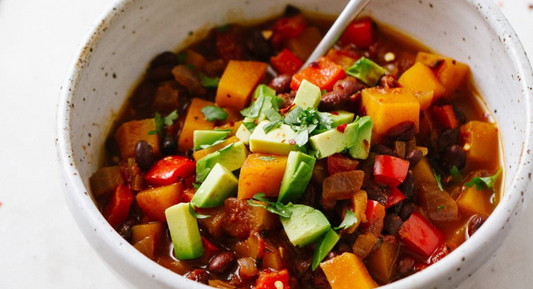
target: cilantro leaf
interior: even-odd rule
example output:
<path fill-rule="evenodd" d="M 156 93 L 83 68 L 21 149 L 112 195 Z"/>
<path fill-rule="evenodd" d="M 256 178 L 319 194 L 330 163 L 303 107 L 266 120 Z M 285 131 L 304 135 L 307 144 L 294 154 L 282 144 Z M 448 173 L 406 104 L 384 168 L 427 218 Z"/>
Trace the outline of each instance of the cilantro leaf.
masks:
<path fill-rule="evenodd" d="M 196 177 L 196 181 L 197 183 L 201 183 L 206 179 L 209 174 L 211 170 L 211 168 L 205 168 L 204 170 L 198 173 L 197 173 Z"/>
<path fill-rule="evenodd" d="M 486 188 L 492 188 L 498 177 L 501 173 L 501 168 L 500 168 L 495 175 L 486 177 L 477 177 L 473 178 L 470 182 L 465 183 L 465 186 L 468 187 L 476 186 L 476 190 L 482 190 Z"/>
<path fill-rule="evenodd" d="M 182 52 L 178 54 L 177 57 L 178 64 L 182 64 L 184 63 L 187 56 L 187 53 L 186 52 Z"/>
<path fill-rule="evenodd" d="M 459 170 L 456 166 L 453 166 L 450 170 L 450 174 L 452 177 L 452 181 L 455 182 L 461 182 L 463 181 L 463 177 Z"/>
<path fill-rule="evenodd" d="M 224 142 L 225 141 L 225 137 L 224 137 L 221 139 L 217 140 L 211 144 L 206 144 L 200 145 L 201 150 L 202 149 L 206 149 L 214 146 Z"/>
<path fill-rule="evenodd" d="M 164 126 L 170 126 L 172 125 L 174 121 L 178 119 L 178 114 L 176 109 L 169 114 L 165 117 L 162 117 L 157 111 L 155 114 L 155 125 L 156 129 L 148 132 L 148 135 L 152 135 L 157 134 L 162 137 L 164 134 Z"/>
<path fill-rule="evenodd" d="M 265 101 L 265 98 L 262 96 L 260 96 L 252 105 L 240 111 L 242 112 L 239 113 L 245 117 L 253 118 L 257 118 Z"/>
<path fill-rule="evenodd" d="M 209 77 L 204 74 L 200 72 L 199 75 L 201 84 L 206 88 L 217 88 L 219 83 L 219 81 L 220 79 L 215 77 L 213 78 Z"/>
<path fill-rule="evenodd" d="M 271 156 L 262 156 L 258 158 L 264 161 L 271 161 L 276 160 L 276 158 Z"/>
<path fill-rule="evenodd" d="M 211 215 L 206 215 L 200 214 L 196 212 L 194 207 L 190 202 L 189 204 L 189 212 L 191 215 L 197 219 L 203 219 L 211 217 Z"/>
<path fill-rule="evenodd" d="M 287 207 L 293 204 L 290 203 L 286 206 L 279 202 L 271 202 L 266 198 L 264 193 L 258 193 L 253 196 L 253 199 L 250 199 L 247 202 L 250 206 L 255 207 L 260 207 L 265 209 L 270 212 L 278 215 L 285 218 L 289 218 L 290 217 L 292 213 Z M 266 205 L 259 203 L 254 203 L 254 201 L 252 200 L 256 200 L 268 204 Z"/>
<path fill-rule="evenodd" d="M 442 177 L 438 174 L 434 171 L 436 170 L 432 170 L 433 172 L 433 174 L 437 182 L 438 188 L 441 190 L 439 191 L 444 191 L 441 181 Z"/>
<path fill-rule="evenodd" d="M 356 223 L 357 223 L 358 220 L 354 213 L 350 210 L 346 210 L 346 213 L 344 218 L 342 222 L 339 226 L 334 228 L 336 230 L 345 229 L 350 227 Z"/>
<path fill-rule="evenodd" d="M 437 211 L 440 211 L 444 209 L 446 207 L 444 205 L 440 205 L 437 209 Z"/>
<path fill-rule="evenodd" d="M 217 106 L 211 105 L 207 106 L 205 106 L 201 111 L 204 115 L 205 119 L 211 122 L 215 120 L 226 120 L 228 116 L 228 113 L 221 108 Z"/>
<path fill-rule="evenodd" d="M 195 189 L 198 189 L 200 186 L 201 185 L 193 182 L 192 185 Z"/>
<path fill-rule="evenodd" d="M 256 123 L 252 121 L 253 122 L 243 122 L 243 124 L 246 128 L 247 129 L 251 132 L 253 132 L 257 125 Z"/>
<path fill-rule="evenodd" d="M 170 126 L 172 125 L 174 121 L 178 119 L 179 115 L 178 116 L 177 110 L 175 110 L 173 111 L 165 117 L 163 119 L 165 125 Z"/>
<path fill-rule="evenodd" d="M 263 126 L 263 131 L 264 129 L 265 134 L 272 130 L 272 129 L 279 128 L 281 126 L 282 122 L 283 121 L 280 120 L 276 121 L 272 121 Z"/>

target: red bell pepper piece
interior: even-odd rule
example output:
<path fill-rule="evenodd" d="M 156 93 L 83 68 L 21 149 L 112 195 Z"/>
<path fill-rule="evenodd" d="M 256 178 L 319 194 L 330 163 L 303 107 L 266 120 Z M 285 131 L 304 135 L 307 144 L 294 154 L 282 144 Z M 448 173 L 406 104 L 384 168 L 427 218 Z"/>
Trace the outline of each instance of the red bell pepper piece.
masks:
<path fill-rule="evenodd" d="M 279 54 L 274 57 L 271 57 L 271 64 L 279 73 L 284 74 L 288 74 L 293 75 L 303 66 L 303 62 L 295 55 L 290 51 L 288 49 L 284 48 Z"/>
<path fill-rule="evenodd" d="M 375 36 L 374 25 L 370 19 L 366 18 L 364 19 L 356 20 L 349 24 L 341 36 L 341 40 L 344 45 L 353 44 L 360 48 L 367 48 L 374 43 Z"/>
<path fill-rule="evenodd" d="M 217 246 L 216 247 L 213 243 L 203 236 L 201 236 L 201 239 L 204 250 L 204 254 L 207 256 L 213 256 L 221 251 L 220 250 Z"/>
<path fill-rule="evenodd" d="M 456 128 L 459 124 L 452 106 L 450 105 L 445 105 L 443 106 L 434 106 L 432 107 L 433 115 L 436 120 L 443 128 L 452 129 Z"/>
<path fill-rule="evenodd" d="M 363 223 L 360 225 L 362 228 L 369 229 L 370 232 L 377 234 L 381 233 L 386 212 L 385 211 L 385 207 L 378 202 L 373 200 L 368 200 L 365 212 L 365 217 L 366 215 L 367 222 Z"/>
<path fill-rule="evenodd" d="M 396 187 L 403 182 L 408 172 L 409 166 L 409 162 L 400 158 L 387 155 L 379 155 L 375 157 L 374 170 L 374 180 L 378 183 L 387 185 L 392 188 Z"/>
<path fill-rule="evenodd" d="M 275 22 L 272 29 L 274 34 L 284 39 L 292 38 L 298 36 L 307 26 L 307 21 L 305 17 L 301 14 L 296 15 L 291 17 L 285 17 L 281 18 Z"/>
<path fill-rule="evenodd" d="M 119 185 L 114 192 L 111 197 L 108 203 L 104 209 L 104 216 L 111 226 L 115 228 L 119 225 L 123 223 L 127 219 L 129 212 L 130 206 L 133 200 L 133 193 L 131 189 L 127 186 L 123 185 Z"/>
<path fill-rule="evenodd" d="M 437 248 L 443 241 L 443 236 L 441 232 L 428 221 L 418 212 L 413 212 L 409 219 L 402 224 L 399 231 L 399 235 L 402 242 L 412 251 L 422 255 L 427 258 L 430 257 Z"/>
<path fill-rule="evenodd" d="M 406 198 L 404 194 L 398 189 L 394 187 L 392 188 L 390 188 L 390 194 L 385 205 L 386 210 L 387 209 L 392 206 L 393 206 Z"/>
<path fill-rule="evenodd" d="M 330 175 L 337 174 L 335 173 L 345 172 L 349 171 L 356 170 L 359 162 L 345 155 L 339 153 L 331 155 L 327 158 L 328 166 L 328 171 Z"/>
<path fill-rule="evenodd" d="M 280 287 L 284 289 L 290 289 L 289 280 L 289 274 L 287 268 L 280 271 L 275 271 L 270 269 L 266 269 L 259 272 L 259 276 L 255 283 L 255 289 L 272 289 Z M 284 286 L 276 286 L 275 283 L 279 280 Z"/>
<path fill-rule="evenodd" d="M 318 86 L 320 90 L 324 90 L 331 91 L 334 85 L 338 80 L 343 79 L 346 75 L 342 67 L 336 64 L 327 58 L 325 57 L 320 57 L 316 63 L 313 63 L 298 73 L 293 76 L 292 80 L 290 85 L 292 89 L 296 91 L 299 87 L 302 81 L 305 79 L 314 84 Z"/>
<path fill-rule="evenodd" d="M 147 184 L 153 186 L 162 186 L 169 185 L 176 182 L 180 178 L 186 178 L 190 177 L 194 175 L 196 170 L 196 163 L 188 158 L 183 156 L 167 156 L 157 162 L 146 174 L 144 178 Z"/>

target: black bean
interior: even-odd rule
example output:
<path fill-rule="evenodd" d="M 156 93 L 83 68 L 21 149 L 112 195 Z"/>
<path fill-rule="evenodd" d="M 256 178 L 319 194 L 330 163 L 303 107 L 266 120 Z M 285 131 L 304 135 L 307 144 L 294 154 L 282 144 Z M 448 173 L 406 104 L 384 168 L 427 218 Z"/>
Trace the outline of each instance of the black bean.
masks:
<path fill-rule="evenodd" d="M 128 219 L 117 228 L 117 231 L 121 236 L 123 238 L 126 240 L 130 241 L 130 239 L 132 235 L 132 227 L 137 224 L 136 223 L 134 219 Z"/>
<path fill-rule="evenodd" d="M 458 121 L 460 125 L 465 124 L 467 120 L 465 115 L 463 111 L 458 107 L 454 105 L 453 107 L 452 105 L 456 118 Z"/>
<path fill-rule="evenodd" d="M 384 206 L 386 202 L 390 193 L 388 188 L 380 186 L 376 183 L 374 181 L 370 181 L 368 182 L 364 182 L 362 188 L 364 190 L 367 192 L 368 198 L 369 200 L 373 200 L 378 202 Z"/>
<path fill-rule="evenodd" d="M 476 214 L 469 220 L 467 229 L 467 233 L 470 238 L 484 223 L 488 218 L 488 216 L 479 214 Z"/>
<path fill-rule="evenodd" d="M 247 47 L 251 54 L 259 60 L 268 61 L 272 54 L 272 50 L 267 40 L 263 36 L 260 30 L 254 30 L 248 37 L 246 41 Z"/>
<path fill-rule="evenodd" d="M 398 187 L 398 188 L 408 199 L 412 199 L 415 197 L 414 184 L 414 178 L 411 172 L 412 171 L 409 171 L 404 180 Z"/>
<path fill-rule="evenodd" d="M 459 131 L 456 127 L 456 129 L 449 129 L 445 131 L 439 136 L 437 144 L 437 150 L 440 152 L 444 151 L 446 148 L 457 143 L 459 135 Z"/>
<path fill-rule="evenodd" d="M 401 202 L 401 205 L 398 211 L 398 216 L 404 221 L 408 220 L 413 212 L 414 210 L 414 204 L 410 202 L 405 200 Z"/>
<path fill-rule="evenodd" d="M 450 170 L 453 166 L 456 166 L 459 170 L 463 169 L 466 163 L 466 154 L 462 147 L 458 145 L 452 145 L 447 148 L 441 155 L 441 163 L 444 169 Z"/>
<path fill-rule="evenodd" d="M 204 269 L 196 269 L 194 270 L 189 272 L 184 276 L 191 280 L 201 283 L 205 284 L 207 285 L 209 281 L 209 276 L 208 272 Z"/>
<path fill-rule="evenodd" d="M 414 150 L 413 150 L 407 154 L 406 159 L 407 160 L 409 161 L 410 165 L 411 168 L 415 166 L 423 157 L 423 153 L 420 150 L 416 149 Z"/>
<path fill-rule="evenodd" d="M 137 86 L 130 99 L 131 104 L 134 109 L 139 110 L 147 107 L 151 105 L 153 101 L 156 87 L 152 82 L 148 81 L 144 81 Z"/>
<path fill-rule="evenodd" d="M 291 17 L 301 13 L 299 9 L 296 7 L 289 4 L 286 8 L 284 14 L 285 17 Z"/>
<path fill-rule="evenodd" d="M 178 148 L 178 141 L 176 136 L 172 135 L 165 135 L 165 136 L 162 141 L 161 146 L 161 150 L 162 154 L 166 156 L 169 155 L 173 155 L 177 154 Z"/>
<path fill-rule="evenodd" d="M 164 65 L 148 69 L 146 73 L 146 78 L 153 81 L 160 82 L 160 81 L 173 80 L 174 78 L 172 71 L 175 66 L 170 64 L 165 64 L 167 65 Z"/>
<path fill-rule="evenodd" d="M 208 265 L 208 270 L 216 274 L 222 274 L 228 270 L 229 270 L 232 265 L 236 262 L 236 258 L 234 252 L 225 251 L 219 253 L 211 258 Z"/>
<path fill-rule="evenodd" d="M 405 121 L 391 127 L 385 134 L 383 141 L 386 144 L 391 144 L 395 141 L 408 141 L 415 136 L 416 132 L 416 126 L 414 122 L 410 121 Z"/>
<path fill-rule="evenodd" d="M 176 54 L 172 53 L 174 52 L 167 51 L 156 56 L 152 61 L 150 65 L 151 68 L 168 65 L 170 65 L 174 66 L 178 64 L 178 60 Z"/>
<path fill-rule="evenodd" d="M 376 153 L 380 155 L 393 155 L 393 150 L 388 147 L 382 144 L 376 144 L 371 147 L 371 151 Z"/>
<path fill-rule="evenodd" d="M 148 170 L 152 165 L 154 161 L 153 150 L 150 144 L 149 143 L 143 140 L 141 140 L 136 143 L 134 150 L 134 154 L 136 163 L 137 163 L 142 170 Z"/>
<path fill-rule="evenodd" d="M 277 94 L 285 93 L 290 91 L 290 84 L 292 79 L 292 75 L 288 74 L 280 74 L 274 78 L 269 82 L 268 86 L 276 91 Z"/>
<path fill-rule="evenodd" d="M 397 214 L 393 213 L 387 213 L 384 219 L 384 234 L 388 234 L 395 235 L 397 234 L 403 222 L 402 220 Z"/>

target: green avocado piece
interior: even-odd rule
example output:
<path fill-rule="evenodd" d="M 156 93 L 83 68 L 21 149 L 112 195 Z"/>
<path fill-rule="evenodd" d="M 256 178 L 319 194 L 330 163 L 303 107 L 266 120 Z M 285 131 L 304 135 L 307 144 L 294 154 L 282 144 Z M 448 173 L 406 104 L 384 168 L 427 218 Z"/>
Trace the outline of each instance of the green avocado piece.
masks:
<path fill-rule="evenodd" d="M 313 108 L 317 108 L 320 102 L 322 94 L 319 87 L 304 79 L 301 83 L 296 94 L 295 98 L 293 102 L 295 105 L 305 110 L 306 109 L 311 107 Z"/>
<path fill-rule="evenodd" d="M 169 229 L 174 247 L 174 254 L 177 259 L 184 260 L 196 259 L 203 255 L 203 247 L 197 221 L 195 217 L 190 214 L 189 209 L 189 203 L 180 203 L 166 209 L 165 212 Z"/>
<path fill-rule="evenodd" d="M 232 131 L 226 130 L 195 130 L 193 136 L 194 150 L 198 150 L 206 148 L 201 146 L 212 146 L 215 142 L 224 140 Z"/>
<path fill-rule="evenodd" d="M 330 228 L 328 232 L 324 234 L 321 238 L 316 241 L 313 259 L 312 266 L 312 271 L 316 270 L 321 262 L 328 254 L 333 248 L 336 244 L 339 241 L 340 237 L 334 230 Z"/>
<path fill-rule="evenodd" d="M 235 194 L 238 184 L 238 179 L 233 174 L 233 173 L 219 163 L 217 163 L 211 170 L 205 180 L 196 191 L 191 201 L 191 202 L 195 207 L 204 208 L 216 207 L 222 205 L 227 198 Z"/>
<path fill-rule="evenodd" d="M 370 149 L 373 124 L 372 119 L 368 116 L 364 116 L 358 120 L 359 128 L 356 140 L 354 145 L 349 148 L 349 153 L 351 157 L 358 159 L 365 159 L 368 157 Z"/>
<path fill-rule="evenodd" d="M 282 203 L 295 202 L 299 200 L 304 192 L 312 176 L 312 174 L 316 160 L 315 158 L 301 152 L 291 151 L 288 156 L 286 169 L 282 180 L 279 194 L 278 201 Z"/>
<path fill-rule="evenodd" d="M 319 238 L 331 228 L 331 227 L 329 222 L 322 212 L 306 205 L 296 204 L 289 203 L 286 207 L 291 212 L 291 216 L 288 218 L 280 217 L 281 222 L 288 237 L 291 243 L 296 246 L 302 247 L 313 242 Z"/>
<path fill-rule="evenodd" d="M 243 164 L 246 159 L 248 153 L 246 147 L 242 141 L 238 141 L 208 155 L 199 160 L 196 164 L 196 175 L 197 173 L 196 181 L 200 183 L 204 181 L 210 172 L 214 167 L 218 163 L 219 163 L 230 171 L 234 171 L 242 167 Z"/>
<path fill-rule="evenodd" d="M 252 133 L 246 126 L 245 123 L 249 123 L 251 122 L 255 123 L 255 121 L 253 118 L 245 117 L 242 123 L 237 130 L 236 134 L 235 135 L 239 140 L 243 141 L 244 144 L 247 145 L 249 144 L 249 139 Z"/>
<path fill-rule="evenodd" d="M 354 63 L 351 67 L 346 70 L 347 74 L 356 78 L 362 81 L 370 86 L 376 86 L 381 76 L 387 72 L 386 70 L 371 60 L 364 57 L 362 57 Z"/>
<path fill-rule="evenodd" d="M 259 84 L 254 91 L 254 93 L 252 99 L 252 103 L 253 103 L 261 96 L 272 96 L 272 97 L 276 96 L 276 91 L 268 86 L 264 84 Z"/>
<path fill-rule="evenodd" d="M 349 112 L 341 110 L 337 111 L 334 111 L 330 112 L 330 117 L 332 121 L 331 126 L 333 128 L 335 128 L 340 125 L 345 123 L 349 123 L 353 122 L 354 118 L 354 113 Z"/>
<path fill-rule="evenodd" d="M 272 129 L 266 134 L 263 127 L 269 123 L 268 121 L 262 121 L 257 126 L 252 133 L 249 139 L 249 143 L 250 151 L 257 153 L 268 153 L 280 155 L 288 155 L 290 151 L 300 150 L 299 146 L 294 143 L 297 134 L 292 130 L 290 126 L 283 124 L 278 128 Z"/>
<path fill-rule="evenodd" d="M 341 132 L 338 128 L 334 128 L 316 135 L 310 137 L 309 141 L 313 150 L 318 151 L 318 158 L 321 159 L 327 157 L 336 153 L 341 152 L 353 146 L 357 137 L 359 124 L 356 122 L 345 125 L 344 132 Z"/>

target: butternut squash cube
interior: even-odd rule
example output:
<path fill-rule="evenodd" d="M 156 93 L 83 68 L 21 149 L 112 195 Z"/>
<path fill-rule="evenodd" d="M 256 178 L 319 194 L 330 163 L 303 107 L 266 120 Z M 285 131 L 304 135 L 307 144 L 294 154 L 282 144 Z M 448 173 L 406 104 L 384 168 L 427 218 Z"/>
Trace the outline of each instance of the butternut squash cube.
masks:
<path fill-rule="evenodd" d="M 436 66 L 434 70 L 435 73 L 446 90 L 445 98 L 449 98 L 453 96 L 458 88 L 463 84 L 469 72 L 469 66 L 465 64 L 455 60 L 451 58 L 429 53 L 425 52 L 419 52 L 416 57 L 416 61 L 424 64 L 429 67 Z"/>
<path fill-rule="evenodd" d="M 347 252 L 321 263 L 320 266 L 323 270 L 332 289 L 351 289 L 355 288 L 362 289 L 369 289 L 378 287 L 378 284 L 373 280 L 361 259 L 352 253 Z"/>
<path fill-rule="evenodd" d="M 394 236 L 388 235 L 390 236 L 385 236 L 384 241 L 380 247 L 372 254 L 367 258 L 367 265 L 369 270 L 372 277 L 381 284 L 388 284 L 392 279 L 395 271 L 396 261 L 398 256 L 399 250 L 399 243 Z"/>
<path fill-rule="evenodd" d="M 270 197 L 278 197 L 287 162 L 287 156 L 258 153 L 253 153 L 248 156 L 241 169 L 238 187 L 238 199 L 247 199 L 251 198 L 258 193 L 265 193 L 265 196 Z"/>
<path fill-rule="evenodd" d="M 143 211 L 146 216 L 153 220 L 162 222 L 166 222 L 165 210 L 170 207 L 180 202 L 184 188 L 182 182 L 178 182 L 170 185 L 152 188 L 139 192 L 136 196 L 136 200 L 139 206 Z"/>
<path fill-rule="evenodd" d="M 138 120 L 130 121 L 122 124 L 115 134 L 116 139 L 121 153 L 122 159 L 126 159 L 134 156 L 134 150 L 136 143 L 140 140 L 144 140 L 152 146 L 153 153 L 157 156 L 160 154 L 159 137 L 157 134 L 148 135 L 150 131 L 156 131 L 155 121 L 152 117 L 151 119 Z"/>
<path fill-rule="evenodd" d="M 471 121 L 460 127 L 460 134 L 463 147 L 466 153 L 467 160 L 470 162 L 484 162 L 491 163 L 498 154 L 498 129 L 493 123 L 478 121 Z"/>
<path fill-rule="evenodd" d="M 186 152 L 193 147 L 193 136 L 195 130 L 212 130 L 216 123 L 206 120 L 204 114 L 200 111 L 205 107 L 210 105 L 214 105 L 214 103 L 209 101 L 198 98 L 193 98 L 188 110 L 181 133 L 178 140 L 178 151 L 182 153 Z"/>
<path fill-rule="evenodd" d="M 414 122 L 418 132 L 419 122 L 420 104 L 418 100 L 408 88 L 383 88 L 375 87 L 362 90 L 362 104 L 363 114 L 370 116 L 374 124 L 372 141 L 379 141 L 390 128 L 402 122 L 409 121 Z"/>
<path fill-rule="evenodd" d="M 220 107 L 229 108 L 239 111 L 248 106 L 252 95 L 255 88 L 263 78 L 266 72 L 268 65 L 265 63 L 253 61 L 242 61 L 230 60 L 219 82 L 215 101 Z"/>
<path fill-rule="evenodd" d="M 132 228 L 132 244 L 135 244 L 148 237 L 152 237 L 155 244 L 158 244 L 162 237 L 163 231 L 163 226 L 161 222 L 149 222 L 151 223 L 134 225 Z"/>
<path fill-rule="evenodd" d="M 417 62 L 411 67 L 402 74 L 398 81 L 402 86 L 410 89 L 414 92 L 423 91 L 433 91 L 433 102 L 445 94 L 446 90 L 432 70 L 424 64 Z"/>

